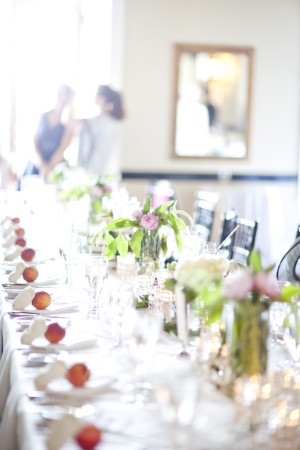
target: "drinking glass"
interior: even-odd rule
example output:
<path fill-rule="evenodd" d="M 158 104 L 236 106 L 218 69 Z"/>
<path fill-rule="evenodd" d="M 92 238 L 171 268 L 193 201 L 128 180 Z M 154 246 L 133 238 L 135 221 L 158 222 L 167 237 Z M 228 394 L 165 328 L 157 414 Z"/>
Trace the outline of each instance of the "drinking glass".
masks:
<path fill-rule="evenodd" d="M 128 342 L 129 352 L 134 365 L 134 383 L 129 385 L 129 390 L 132 391 L 132 400 L 136 402 L 146 400 L 152 387 L 146 378 L 153 362 L 157 343 L 161 335 L 163 324 L 162 316 L 150 314 L 148 311 L 144 311 L 132 310 L 131 313 L 126 315 L 126 321 L 124 324 L 125 332 L 128 338 Z"/>
<path fill-rule="evenodd" d="M 181 449 L 187 449 L 192 448 L 192 431 L 191 426 L 196 414 L 196 409 L 199 399 L 199 380 L 194 370 L 192 362 L 186 359 L 177 359 L 172 362 L 172 371 L 166 370 L 159 372 L 154 379 L 155 393 L 155 398 L 160 408 L 162 419 L 169 428 L 169 433 L 172 445 L 172 448 Z"/>
<path fill-rule="evenodd" d="M 291 359 L 289 361 L 291 366 L 300 367 L 300 306 L 296 303 L 292 303 L 288 305 L 286 317 L 285 322 L 285 342 Z"/>
<path fill-rule="evenodd" d="M 276 345 L 283 342 L 284 324 L 285 317 L 287 312 L 287 303 L 281 302 L 272 302 L 270 306 L 270 322 L 272 334 L 272 342 Z"/>
<path fill-rule="evenodd" d="M 100 318 L 100 313 L 99 300 L 105 283 L 108 277 L 108 262 L 106 258 L 100 255 L 89 255 L 86 260 L 85 265 L 85 272 L 88 283 L 90 288 L 89 293 L 89 307 L 87 317 L 96 319 Z"/>
<path fill-rule="evenodd" d="M 125 285 L 124 283 L 116 289 L 111 291 L 109 302 L 110 304 L 110 327 L 112 335 L 113 345 L 113 349 L 120 349 L 122 345 L 123 341 L 122 336 L 122 330 L 125 314 L 132 308 L 134 304 L 134 297 L 132 285 L 129 284 Z"/>

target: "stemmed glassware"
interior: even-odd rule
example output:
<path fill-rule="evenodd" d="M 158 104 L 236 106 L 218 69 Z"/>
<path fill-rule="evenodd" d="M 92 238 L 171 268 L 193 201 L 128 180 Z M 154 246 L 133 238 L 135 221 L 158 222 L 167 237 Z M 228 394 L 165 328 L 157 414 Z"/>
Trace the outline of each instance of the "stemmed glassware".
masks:
<path fill-rule="evenodd" d="M 108 262 L 106 258 L 101 255 L 88 255 L 85 264 L 85 272 L 88 282 L 90 290 L 89 295 L 89 307 L 87 317 L 90 318 L 99 319 L 101 314 L 100 315 L 100 311 L 99 300 L 105 283 L 108 277 Z"/>
<path fill-rule="evenodd" d="M 134 381 L 129 387 L 132 393 L 132 400 L 136 402 L 143 401 L 146 399 L 152 386 L 147 381 L 147 375 L 153 362 L 157 343 L 161 335 L 163 323 L 162 316 L 160 315 L 153 315 L 143 311 L 132 310 L 130 313 L 126 315 L 126 320 L 124 323 L 124 331 L 128 339 L 129 352 L 134 364 Z"/>
<path fill-rule="evenodd" d="M 289 352 L 291 359 L 289 363 L 292 366 L 296 367 L 300 367 L 300 305 L 296 303 L 291 303 L 288 307 L 285 322 L 286 322 L 285 327 L 285 340 L 288 352 Z"/>
<path fill-rule="evenodd" d="M 120 349 L 122 345 L 122 328 L 124 320 L 126 313 L 130 311 L 134 304 L 134 299 L 133 288 L 131 284 L 123 284 L 116 289 L 111 291 L 110 296 L 109 305 L 110 303 L 110 318 L 111 330 L 113 337 L 113 349 Z"/>

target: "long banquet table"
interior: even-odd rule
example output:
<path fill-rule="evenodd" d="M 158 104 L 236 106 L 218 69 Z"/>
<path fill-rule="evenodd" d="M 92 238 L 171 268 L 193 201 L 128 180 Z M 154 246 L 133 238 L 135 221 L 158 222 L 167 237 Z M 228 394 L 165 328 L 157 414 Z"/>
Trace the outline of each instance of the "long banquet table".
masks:
<path fill-rule="evenodd" d="M 56 433 L 58 438 L 64 431 L 64 425 L 60 426 L 66 414 L 96 425 L 103 431 L 102 440 L 96 449 L 103 450 L 172 450 L 239 450 L 264 448 L 269 450 L 296 449 L 295 439 L 285 439 L 289 430 L 276 434 L 270 425 L 271 419 L 268 412 L 254 420 L 252 399 L 245 393 L 242 405 L 237 403 L 223 393 L 212 380 L 209 360 L 199 358 L 197 345 L 190 345 L 188 349 L 191 355 L 189 360 L 179 357 L 182 352 L 182 345 L 176 336 L 162 332 L 150 362 L 147 377 L 147 395 L 136 396 L 132 395 L 132 387 L 136 381 L 136 362 L 131 351 L 130 340 L 124 339 L 123 345 L 115 346 L 115 334 L 118 327 L 113 317 L 105 314 L 109 308 L 109 289 L 126 289 L 112 268 L 103 294 L 103 316 L 98 319 L 88 319 L 86 315 L 88 303 L 87 287 L 80 272 L 81 266 L 77 264 L 78 275 L 71 286 L 60 281 L 53 289 L 53 313 L 45 316 L 47 323 L 56 321 L 65 326 L 70 334 L 70 344 L 60 347 L 25 345 L 20 342 L 22 334 L 36 315 L 26 313 L 12 314 L 12 300 L 7 297 L 4 290 L 0 291 L 0 337 L 1 341 L 0 378 L 0 450 L 75 450 L 80 448 L 71 436 L 63 445 L 49 446 L 49 436 Z M 87 392 L 65 387 L 64 379 L 45 391 L 37 390 L 35 383 L 36 377 L 45 371 L 56 360 L 65 361 L 68 366 L 77 361 L 87 363 L 98 384 L 96 389 Z M 270 355 L 270 368 L 274 367 L 277 360 L 284 357 L 284 347 L 272 345 Z M 47 241 L 48 247 L 52 247 L 51 234 L 54 223 L 46 222 L 40 217 L 39 227 L 48 225 L 47 239 L 35 240 L 37 246 Z M 7 281 L 7 273 L 2 267 L 1 278 L 2 283 Z M 62 312 L 58 308 L 70 305 L 70 311 Z M 26 227 L 32 225 L 31 218 L 27 216 Z M 152 310 L 143 314 L 153 314 Z M 267 408 L 273 409 L 268 402 Z"/>

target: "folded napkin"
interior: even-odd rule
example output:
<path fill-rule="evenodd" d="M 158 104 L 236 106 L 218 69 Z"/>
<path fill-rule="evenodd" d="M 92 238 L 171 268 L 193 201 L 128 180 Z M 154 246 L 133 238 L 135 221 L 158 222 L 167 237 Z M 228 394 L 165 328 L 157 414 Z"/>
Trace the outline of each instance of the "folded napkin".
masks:
<path fill-rule="evenodd" d="M 18 224 L 11 224 L 9 227 L 4 230 L 2 234 L 3 238 L 5 238 L 6 239 L 10 234 L 16 230 L 19 226 Z"/>
<path fill-rule="evenodd" d="M 22 310 L 31 303 L 35 295 L 35 291 L 32 287 L 28 286 L 23 289 L 15 298 L 12 304 L 12 309 L 20 309 Z"/>
<path fill-rule="evenodd" d="M 11 252 L 9 253 L 4 257 L 4 261 L 13 261 L 20 256 L 24 248 L 20 246 L 15 246 Z"/>
<path fill-rule="evenodd" d="M 81 419 L 69 414 L 64 414 L 61 420 L 52 422 L 49 426 L 49 432 L 46 443 L 48 450 L 57 450 L 61 449 L 68 440 L 73 439 L 78 433 L 87 423 Z"/>
<path fill-rule="evenodd" d="M 24 331 L 21 336 L 21 343 L 24 344 L 30 344 L 37 338 L 43 335 L 44 335 L 45 332 L 47 328 L 45 317 L 37 316 L 33 321 L 29 327 L 25 330 Z"/>
<path fill-rule="evenodd" d="M 67 371 L 67 367 L 64 361 L 59 360 L 55 360 L 53 363 L 48 366 L 46 370 L 36 376 L 34 380 L 35 387 L 39 390 L 44 390 L 50 382 L 56 379 L 62 378 L 65 377 Z"/>
<path fill-rule="evenodd" d="M 16 264 L 14 271 L 11 272 L 8 277 L 9 282 L 14 283 L 16 283 L 23 273 L 24 269 L 28 266 L 22 261 Z"/>
<path fill-rule="evenodd" d="M 13 235 L 11 236 L 4 242 L 3 247 L 7 249 L 11 247 L 15 244 L 16 240 L 16 236 Z"/>

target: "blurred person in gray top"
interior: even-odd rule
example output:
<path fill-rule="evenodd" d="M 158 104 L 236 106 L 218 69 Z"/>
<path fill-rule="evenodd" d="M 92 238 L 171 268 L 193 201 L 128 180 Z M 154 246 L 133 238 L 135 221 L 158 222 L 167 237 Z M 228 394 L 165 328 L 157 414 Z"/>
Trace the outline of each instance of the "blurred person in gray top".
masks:
<path fill-rule="evenodd" d="M 82 120 L 79 142 L 78 161 L 79 165 L 88 172 L 96 176 L 111 177 L 118 181 L 121 177 L 120 160 L 120 144 L 121 122 L 124 117 L 124 113 L 121 95 L 110 87 L 106 85 L 100 85 L 96 94 L 96 104 L 99 108 L 99 114 L 94 117 Z"/>

